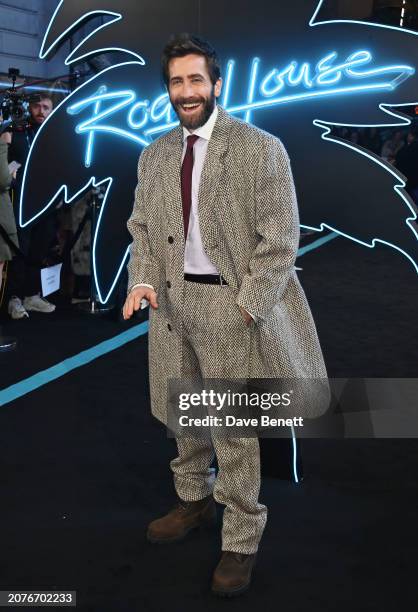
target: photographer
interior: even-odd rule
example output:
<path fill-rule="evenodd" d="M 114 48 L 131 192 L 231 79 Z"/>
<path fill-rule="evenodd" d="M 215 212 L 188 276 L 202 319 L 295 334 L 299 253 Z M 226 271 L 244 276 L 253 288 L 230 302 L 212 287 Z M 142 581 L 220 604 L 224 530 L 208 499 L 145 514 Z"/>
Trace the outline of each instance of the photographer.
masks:
<path fill-rule="evenodd" d="M 9 162 L 16 161 L 22 166 L 18 171 L 16 180 L 13 185 L 15 196 L 14 210 L 21 251 L 31 260 L 48 266 L 47 256 L 50 248 L 56 237 L 54 214 L 49 214 L 27 227 L 21 228 L 18 224 L 18 212 L 23 172 L 33 140 L 40 127 L 53 110 L 53 102 L 50 96 L 44 93 L 39 95 L 37 101 L 32 101 L 29 106 L 30 116 L 29 126 L 22 130 L 14 130 L 9 151 Z M 35 311 L 49 314 L 55 310 L 55 306 L 40 295 L 41 288 L 39 268 L 28 265 L 22 258 L 12 262 L 12 272 L 9 285 L 9 297 L 8 312 L 13 319 L 20 319 L 29 316 L 28 311 Z"/>
<path fill-rule="evenodd" d="M 8 235 L 10 240 L 18 245 L 15 221 L 11 202 L 8 191 L 12 180 L 12 176 L 9 170 L 8 161 L 8 146 L 11 141 L 11 133 L 7 132 L 0 135 L 0 225 Z M 4 262 L 12 260 L 13 254 L 11 248 L 0 232 L 0 291 L 2 284 L 2 275 Z"/>

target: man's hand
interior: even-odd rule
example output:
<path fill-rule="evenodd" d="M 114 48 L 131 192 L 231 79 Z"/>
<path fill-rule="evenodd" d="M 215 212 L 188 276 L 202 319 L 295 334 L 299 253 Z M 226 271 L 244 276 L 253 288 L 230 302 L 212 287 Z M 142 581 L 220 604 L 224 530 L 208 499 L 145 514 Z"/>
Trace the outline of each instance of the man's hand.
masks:
<path fill-rule="evenodd" d="M 130 318 L 134 312 L 140 309 L 141 300 L 145 298 L 150 304 L 154 309 L 158 309 L 157 296 L 156 292 L 148 287 L 136 287 L 129 293 L 126 299 L 123 309 L 123 318 L 126 320 Z"/>
<path fill-rule="evenodd" d="M 248 326 L 253 322 L 253 318 L 251 316 L 244 308 L 240 306 L 240 311 L 246 325 Z"/>

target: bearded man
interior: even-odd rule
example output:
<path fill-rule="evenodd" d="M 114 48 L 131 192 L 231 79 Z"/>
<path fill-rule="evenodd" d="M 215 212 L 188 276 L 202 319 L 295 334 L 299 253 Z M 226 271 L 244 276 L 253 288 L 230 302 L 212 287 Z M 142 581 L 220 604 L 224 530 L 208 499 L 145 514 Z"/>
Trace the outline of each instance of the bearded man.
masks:
<path fill-rule="evenodd" d="M 163 51 L 162 73 L 180 125 L 150 144 L 140 155 L 135 205 L 127 226 L 133 237 L 130 255 L 128 295 L 124 307 L 124 318 L 129 318 L 145 298 L 150 304 L 149 350 L 151 405 L 153 415 L 167 424 L 167 395 L 169 379 L 218 379 L 326 377 L 321 350 L 307 300 L 297 278 L 294 265 L 299 241 L 299 223 L 295 190 L 288 155 L 280 139 L 234 117 L 216 103 L 223 89 L 218 59 L 211 45 L 197 36 L 184 34 L 173 37 Z M 168 543 L 182 539 L 190 530 L 213 521 L 216 511 L 214 500 L 224 505 L 221 559 L 213 574 L 212 591 L 221 596 L 237 595 L 248 588 L 258 547 L 266 523 L 267 507 L 258 501 L 260 485 L 260 459 L 258 437 L 213 437 L 209 439 L 177 437 L 178 457 L 171 462 L 178 502 L 169 513 L 148 525 L 148 540 L 155 543 Z M 210 467 L 216 453 L 219 470 L 216 480 Z"/>

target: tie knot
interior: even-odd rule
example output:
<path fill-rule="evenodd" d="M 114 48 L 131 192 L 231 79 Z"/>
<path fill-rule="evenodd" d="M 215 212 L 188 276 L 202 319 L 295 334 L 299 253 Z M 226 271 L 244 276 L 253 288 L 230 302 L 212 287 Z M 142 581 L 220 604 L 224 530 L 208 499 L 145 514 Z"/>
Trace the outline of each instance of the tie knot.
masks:
<path fill-rule="evenodd" d="M 191 135 L 187 137 L 187 151 L 190 151 L 193 147 L 196 141 L 199 137 L 200 136 L 195 135 Z"/>

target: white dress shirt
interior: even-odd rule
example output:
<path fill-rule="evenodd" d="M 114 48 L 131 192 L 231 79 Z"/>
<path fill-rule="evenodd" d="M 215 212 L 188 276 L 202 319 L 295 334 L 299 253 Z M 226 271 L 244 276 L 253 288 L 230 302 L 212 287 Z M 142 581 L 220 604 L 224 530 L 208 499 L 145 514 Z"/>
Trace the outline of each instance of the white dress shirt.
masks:
<path fill-rule="evenodd" d="M 218 113 L 218 109 L 216 104 L 214 110 L 205 124 L 193 131 L 193 135 L 200 137 L 196 141 L 193 148 L 194 159 L 192 177 L 192 197 L 188 233 L 185 246 L 184 267 L 184 272 L 192 274 L 219 274 L 218 270 L 210 260 L 204 250 L 202 243 L 199 224 L 198 199 L 198 195 L 201 176 L 208 146 Z M 183 147 L 182 162 L 185 156 L 187 145 L 187 137 L 192 134 L 187 128 L 183 127 Z"/>

